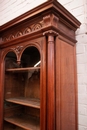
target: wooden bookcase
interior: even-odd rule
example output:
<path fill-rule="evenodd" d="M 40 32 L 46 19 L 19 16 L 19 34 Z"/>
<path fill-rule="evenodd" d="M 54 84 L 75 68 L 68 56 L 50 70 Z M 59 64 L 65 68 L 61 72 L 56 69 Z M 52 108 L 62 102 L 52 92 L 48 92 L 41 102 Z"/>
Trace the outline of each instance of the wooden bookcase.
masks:
<path fill-rule="evenodd" d="M 77 107 L 77 86 L 76 65 L 76 52 L 75 50 L 76 46 L 75 33 L 76 29 L 80 26 L 80 22 L 65 9 L 60 3 L 55 0 L 50 0 L 41 5 L 18 17 L 0 27 L 0 38 L 1 36 L 0 45 L 0 130 L 78 130 Z"/>

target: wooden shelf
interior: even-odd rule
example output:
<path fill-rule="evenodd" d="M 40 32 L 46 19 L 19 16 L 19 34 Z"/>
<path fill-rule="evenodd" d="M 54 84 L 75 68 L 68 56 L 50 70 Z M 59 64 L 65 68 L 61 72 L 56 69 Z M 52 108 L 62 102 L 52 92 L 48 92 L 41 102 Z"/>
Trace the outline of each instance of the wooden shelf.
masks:
<path fill-rule="evenodd" d="M 22 128 L 16 127 L 4 126 L 4 130 L 25 130 Z"/>
<path fill-rule="evenodd" d="M 16 68 L 10 69 L 6 69 L 7 72 L 26 72 L 32 70 L 36 70 L 41 68 L 39 67 L 29 67 L 25 68 Z"/>
<path fill-rule="evenodd" d="M 4 128 L 4 130 L 23 130 L 25 129 L 17 128 L 13 129 L 15 128 L 11 128 L 7 127 L 9 128 Z"/>
<path fill-rule="evenodd" d="M 34 99 L 22 97 L 16 97 L 18 98 L 14 98 L 4 99 L 9 102 L 18 104 L 27 106 L 36 108 L 40 109 L 40 100 L 38 99 Z"/>
<path fill-rule="evenodd" d="M 40 130 L 40 121 L 38 117 L 34 117 L 26 115 L 16 115 L 18 116 L 9 117 L 5 117 L 4 120 L 10 123 L 22 128 L 28 130 Z"/>
<path fill-rule="evenodd" d="M 17 128 L 11 128 L 7 127 L 9 128 L 4 128 L 4 130 L 23 130 L 25 129 Z"/>

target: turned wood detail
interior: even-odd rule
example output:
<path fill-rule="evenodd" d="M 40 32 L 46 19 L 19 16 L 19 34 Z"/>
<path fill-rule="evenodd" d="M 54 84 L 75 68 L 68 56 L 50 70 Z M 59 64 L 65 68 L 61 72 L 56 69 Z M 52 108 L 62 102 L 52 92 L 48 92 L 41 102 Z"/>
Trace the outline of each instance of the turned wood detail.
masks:
<path fill-rule="evenodd" d="M 44 35 L 46 35 L 47 39 L 47 44 L 48 42 L 47 47 L 47 78 L 48 76 L 47 81 L 47 96 L 48 94 L 47 98 L 48 96 L 47 101 L 47 122 L 48 122 L 47 126 L 47 130 L 51 130 L 49 129 L 55 130 L 55 59 L 54 61 L 55 57 L 54 59 L 55 55 L 55 51 L 54 53 L 55 49 L 54 50 L 55 46 L 55 43 L 54 45 L 55 41 L 55 36 L 59 35 L 58 34 L 58 33 L 52 30 L 50 30 L 45 32 L 44 31 Z M 49 111 L 50 108 L 50 113 Z"/>
<path fill-rule="evenodd" d="M 54 37 L 50 32 L 50 35 L 48 35 L 48 48 L 47 55 L 48 53 L 47 57 L 48 61 L 46 62 L 48 62 L 47 71 L 48 69 L 47 74 L 48 79 L 47 86 L 47 96 L 48 94 L 47 103 L 48 101 L 47 107 L 47 111 L 48 109 L 47 114 L 47 123 L 48 121 L 47 130 L 53 129 L 54 130 L 55 130 L 55 76 L 54 72 L 55 74 L 54 70 L 55 66 L 54 61 L 54 56 L 55 58 L 54 53 Z M 49 111 L 50 108 L 51 114 Z"/>

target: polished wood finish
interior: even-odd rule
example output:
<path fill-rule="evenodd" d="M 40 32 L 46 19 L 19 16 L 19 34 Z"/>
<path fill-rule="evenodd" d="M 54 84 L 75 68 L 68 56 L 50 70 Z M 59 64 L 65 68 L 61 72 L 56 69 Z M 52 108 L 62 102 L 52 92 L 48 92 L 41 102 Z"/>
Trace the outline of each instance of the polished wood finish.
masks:
<path fill-rule="evenodd" d="M 75 32 L 80 25 L 80 22 L 65 9 L 60 3 L 55 0 L 49 0 L 41 5 L 16 18 L 0 27 L 0 37 L 1 35 L 0 42 L 0 130 L 27 130 L 68 130 L 66 129 L 73 130 L 78 130 L 78 126 L 77 121 L 78 123 L 77 113 L 78 115 L 77 106 L 77 87 L 76 64 L 76 50 L 75 52 L 76 45 Z M 41 62 L 36 67 L 35 66 L 36 62 Z"/>
<path fill-rule="evenodd" d="M 32 116 L 28 117 L 26 116 L 28 115 L 21 115 L 21 119 L 20 116 L 18 116 L 8 117 L 4 118 L 4 120 L 15 125 L 23 128 L 29 130 L 35 130 L 33 129 L 37 130 L 40 130 L 39 121 L 39 120 L 37 117 L 36 119 L 33 117 Z"/>
<path fill-rule="evenodd" d="M 49 102 L 47 105 L 48 110 L 47 111 L 47 123 L 48 121 L 47 126 L 47 130 L 50 130 L 50 126 L 52 129 L 55 129 L 55 65 L 54 67 L 55 63 L 54 50 L 55 52 L 54 45 L 54 36 L 51 32 L 51 35 L 50 33 L 46 34 L 48 35 L 48 45 L 47 49 L 48 47 L 47 53 L 48 51 L 47 57 L 48 55 L 47 60 L 47 80 L 48 78 L 47 87 L 48 85 L 47 90 L 47 102 Z M 50 112 L 49 110 L 50 108 Z"/>
<path fill-rule="evenodd" d="M 32 99 L 21 97 L 17 98 L 12 98 L 6 99 L 6 101 L 14 103 L 23 105 L 32 107 L 40 109 L 40 101 L 38 100 Z"/>
<path fill-rule="evenodd" d="M 39 67 L 28 67 L 30 68 L 26 67 L 28 68 L 18 68 L 10 69 L 6 69 L 6 71 L 11 72 L 16 72 L 14 73 L 19 72 L 26 72 L 30 70 L 36 70 L 41 68 Z"/>

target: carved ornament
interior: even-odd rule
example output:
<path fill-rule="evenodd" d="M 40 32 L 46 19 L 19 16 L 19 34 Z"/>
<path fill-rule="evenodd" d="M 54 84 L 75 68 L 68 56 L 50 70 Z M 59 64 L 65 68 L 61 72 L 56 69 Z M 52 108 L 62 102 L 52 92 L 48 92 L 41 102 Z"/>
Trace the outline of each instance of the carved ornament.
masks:
<path fill-rule="evenodd" d="M 25 35 L 35 31 L 41 29 L 43 25 L 41 24 L 43 23 L 39 23 L 35 24 L 31 26 L 24 28 L 22 31 L 18 30 L 19 31 L 12 33 L 14 34 L 11 34 L 8 36 L 3 37 L 2 40 L 4 42 L 10 41 L 17 38 Z"/>
<path fill-rule="evenodd" d="M 23 47 L 24 46 L 16 46 L 15 48 L 12 48 L 18 55 L 21 51 Z"/>
<path fill-rule="evenodd" d="M 45 32 L 42 34 L 47 36 L 51 35 L 56 36 L 59 34 L 57 32 L 52 30 L 49 30 Z"/>
<path fill-rule="evenodd" d="M 44 17 L 43 16 L 44 26 L 50 26 L 51 25 L 55 27 L 56 28 L 58 28 L 58 24 L 59 18 L 53 14 L 50 14 L 48 15 Z"/>

